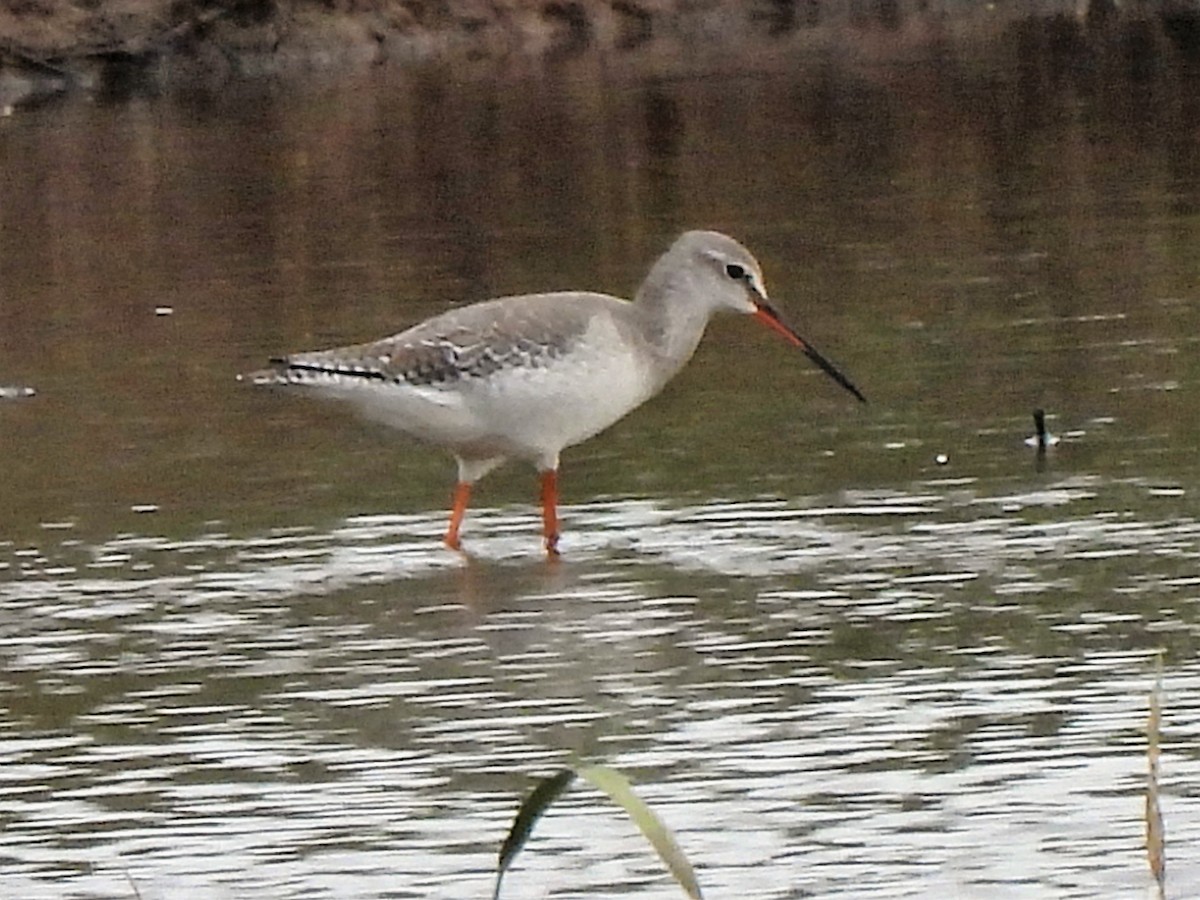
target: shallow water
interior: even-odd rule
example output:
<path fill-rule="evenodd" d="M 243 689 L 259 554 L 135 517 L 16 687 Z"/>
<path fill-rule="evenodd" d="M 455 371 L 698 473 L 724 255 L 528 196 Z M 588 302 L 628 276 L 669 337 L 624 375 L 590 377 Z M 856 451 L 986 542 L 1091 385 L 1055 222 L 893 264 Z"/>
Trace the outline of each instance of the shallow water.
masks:
<path fill-rule="evenodd" d="M 668 79 L 578 68 L 497 79 L 385 73 L 283 95 L 271 89 L 42 108 L 0 124 L 0 384 L 37 390 L 0 401 L 3 520 L 0 536 L 0 894 L 17 897 L 487 897 L 500 841 L 531 782 L 579 754 L 621 768 L 675 831 L 709 897 L 1129 897 L 1149 884 L 1143 841 L 1144 729 L 1155 652 L 1165 648 L 1163 779 L 1170 897 L 1198 888 L 1200 518 L 1195 346 L 1200 330 L 1200 199 L 1194 77 L 1169 68 L 1149 89 L 1123 80 L 1030 84 L 1024 68 L 946 71 L 944 64 Z M 693 225 L 728 229 L 760 253 L 772 294 L 872 400 L 862 408 L 782 343 L 742 321 L 715 322 L 698 357 L 662 397 L 564 459 L 564 559 L 541 558 L 532 473 L 512 466 L 485 481 L 466 525 L 467 558 L 440 548 L 452 469 L 447 460 L 314 402 L 250 390 L 233 379 L 275 352 L 375 338 L 461 299 L 570 285 L 628 292 L 673 233 Z M 577 787 L 543 821 L 505 884 L 505 897 L 680 895 L 623 814 Z M 1038 405 L 1064 440 L 1041 459 L 1023 443 Z"/>

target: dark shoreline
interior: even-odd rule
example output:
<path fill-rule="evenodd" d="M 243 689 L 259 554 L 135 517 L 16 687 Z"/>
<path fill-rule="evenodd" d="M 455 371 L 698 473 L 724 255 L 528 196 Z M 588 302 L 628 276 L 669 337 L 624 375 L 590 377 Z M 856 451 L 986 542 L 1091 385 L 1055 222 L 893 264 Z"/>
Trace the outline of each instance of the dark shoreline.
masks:
<path fill-rule="evenodd" d="M 1082 64 L 1120 70 L 1133 79 L 1151 76 L 1165 66 L 1200 67 L 1200 4 L 1193 0 L 1117 8 L 1112 0 L 1094 0 L 1080 7 L 1048 3 L 1016 9 L 997 5 L 934 9 L 929 4 L 896 0 L 852 0 L 823 4 L 816 0 L 715 0 L 707 4 L 620 0 L 608 3 L 512 0 L 509 4 L 449 0 L 443 3 L 395 2 L 244 0 L 220 3 L 131 0 L 122 4 L 75 5 L 54 0 L 23 0 L 0 9 L 0 108 L 4 113 L 70 92 L 122 95 L 198 83 L 215 85 L 243 76 L 285 77 L 317 71 L 351 71 L 386 63 L 446 62 L 467 64 L 556 59 L 590 53 L 604 53 L 621 63 L 677 71 L 693 69 L 698 58 L 753 68 L 796 66 L 833 47 L 845 58 L 867 62 L 967 53 L 1040 55 L 1048 65 Z"/>

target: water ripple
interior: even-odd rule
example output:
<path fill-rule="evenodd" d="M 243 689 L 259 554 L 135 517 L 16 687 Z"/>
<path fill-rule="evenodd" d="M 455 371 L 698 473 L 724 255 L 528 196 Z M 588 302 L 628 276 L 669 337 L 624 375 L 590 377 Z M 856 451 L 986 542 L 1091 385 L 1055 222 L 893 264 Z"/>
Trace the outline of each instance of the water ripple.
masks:
<path fill-rule="evenodd" d="M 943 891 L 1028 896 L 1117 896 L 1140 885 L 1142 742 L 1150 654 L 1163 642 L 1172 649 L 1166 769 L 1174 786 L 1166 804 L 1171 841 L 1200 841 L 1178 806 L 1200 768 L 1173 748 L 1194 741 L 1197 627 L 1198 521 L 1179 512 L 1177 495 L 1151 495 L 1163 515 L 1136 518 L 1114 501 L 1143 485 L 1069 479 L 1033 490 L 985 493 L 975 484 L 828 498 L 672 505 L 614 500 L 567 508 L 566 558 L 547 564 L 536 551 L 536 514 L 530 509 L 482 510 L 470 560 L 439 548 L 434 516 L 360 516 L 323 533 L 296 527 L 238 539 L 221 530 L 185 540 L 127 534 L 96 545 L 9 547 L 9 578 L 0 584 L 0 649 L 7 677 L 0 685 L 0 823 L 8 836 L 0 869 L 21 896 L 129 896 L 131 877 L 142 896 L 304 896 L 323 883 L 340 895 L 453 897 L 486 893 L 496 846 L 529 773 L 544 773 L 580 752 L 628 770 L 701 866 L 707 891 L 732 896 L 931 896 Z M 580 893 L 673 893 L 629 824 L 581 790 L 547 818 L 512 887 L 572 883 Z"/>

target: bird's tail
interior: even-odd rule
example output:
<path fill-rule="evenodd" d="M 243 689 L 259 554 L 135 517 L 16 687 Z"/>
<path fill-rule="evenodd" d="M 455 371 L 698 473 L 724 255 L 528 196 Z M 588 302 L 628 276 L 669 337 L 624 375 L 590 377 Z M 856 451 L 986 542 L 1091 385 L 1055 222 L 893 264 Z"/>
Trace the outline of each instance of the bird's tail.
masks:
<path fill-rule="evenodd" d="M 269 367 L 248 373 L 237 375 L 237 381 L 256 385 L 281 385 L 290 383 L 293 379 L 289 375 L 289 361 L 285 358 L 278 357 L 269 359 Z"/>

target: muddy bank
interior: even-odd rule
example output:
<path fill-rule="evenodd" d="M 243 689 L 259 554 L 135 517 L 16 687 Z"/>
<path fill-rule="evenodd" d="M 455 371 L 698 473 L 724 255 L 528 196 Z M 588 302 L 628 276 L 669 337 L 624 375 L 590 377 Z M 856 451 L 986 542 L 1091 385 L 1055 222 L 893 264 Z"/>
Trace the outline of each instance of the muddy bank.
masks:
<path fill-rule="evenodd" d="M 538 58 L 595 51 L 641 57 L 652 53 L 686 67 L 696 54 L 752 61 L 793 59 L 832 43 L 870 58 L 971 45 L 1012 43 L 1048 56 L 1107 54 L 1138 68 L 1166 61 L 1200 62 L 1200 4 L 1195 0 L 1120 6 L 1113 0 L 1084 0 L 1021 5 L 928 2 L 924 0 L 604 0 L 323 0 L 236 0 L 232 2 L 192 2 L 188 0 L 5 0 L 0 6 L 0 108 L 10 113 L 15 106 L 71 89 L 102 91 L 203 80 L 210 83 L 239 75 L 347 68 L 397 60 Z"/>

